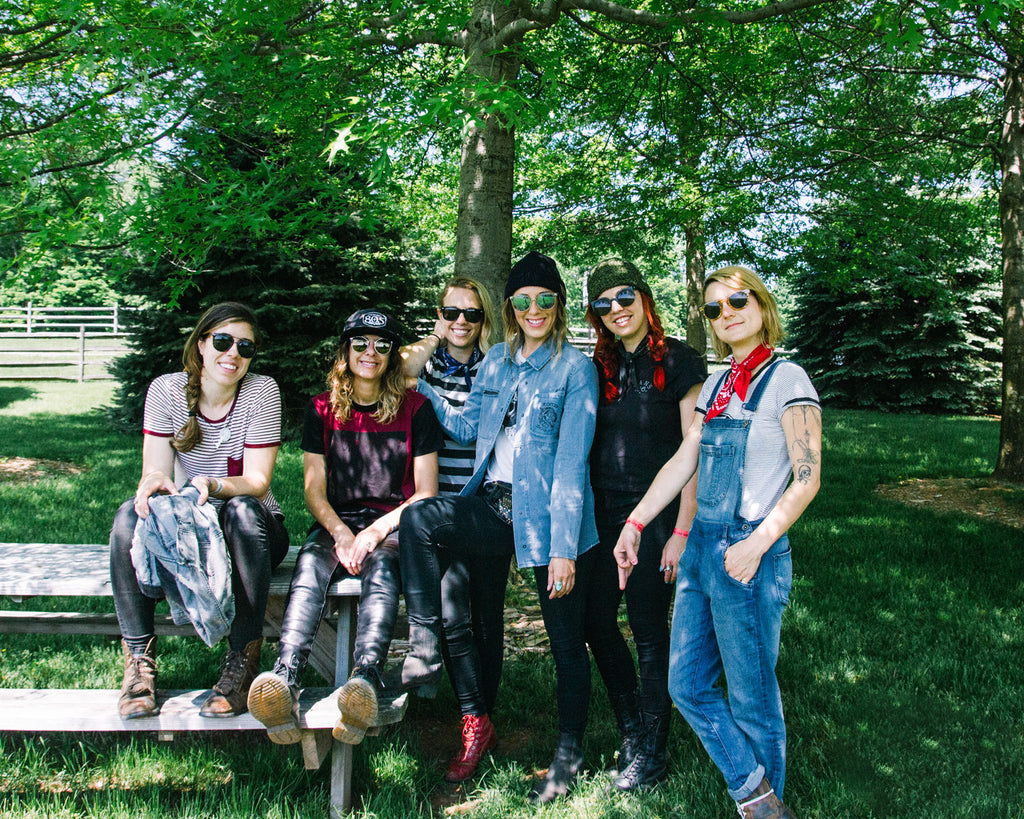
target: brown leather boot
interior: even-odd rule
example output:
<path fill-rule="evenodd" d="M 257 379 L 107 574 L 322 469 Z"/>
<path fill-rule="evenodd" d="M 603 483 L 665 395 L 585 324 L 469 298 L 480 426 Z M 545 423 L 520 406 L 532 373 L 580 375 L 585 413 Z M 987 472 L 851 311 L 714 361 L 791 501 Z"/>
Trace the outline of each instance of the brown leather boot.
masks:
<path fill-rule="evenodd" d="M 129 719 L 153 716 L 160 712 L 156 700 L 157 667 L 155 660 L 155 635 L 147 644 L 144 654 L 136 657 L 131 654 L 126 643 L 122 639 L 122 645 L 125 657 L 124 664 L 124 677 L 119 702 L 119 713 L 122 718 Z"/>
<path fill-rule="evenodd" d="M 779 800 L 766 777 L 745 800 L 736 803 L 741 819 L 797 819 L 795 814 Z"/>
<path fill-rule="evenodd" d="M 264 638 L 260 637 L 248 643 L 241 652 L 229 650 L 222 665 L 220 680 L 213 686 L 213 692 L 200 709 L 200 716 L 213 718 L 228 717 L 243 713 L 247 710 L 247 697 L 253 681 L 259 672 L 260 662 L 260 653 Z"/>

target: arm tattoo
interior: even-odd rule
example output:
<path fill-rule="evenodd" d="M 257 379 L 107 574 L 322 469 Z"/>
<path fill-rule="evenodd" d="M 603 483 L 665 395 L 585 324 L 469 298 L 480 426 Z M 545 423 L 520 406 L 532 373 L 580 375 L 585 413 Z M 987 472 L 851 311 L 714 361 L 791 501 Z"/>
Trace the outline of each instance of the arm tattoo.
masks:
<path fill-rule="evenodd" d="M 794 423 L 794 437 L 791 457 L 794 456 L 794 477 L 797 482 L 804 484 L 810 483 L 813 473 L 812 467 L 820 462 L 820 452 L 811 447 L 811 438 L 810 431 L 806 428 L 816 421 L 816 414 L 810 412 L 811 408 L 806 406 L 798 408 L 802 411 L 804 432 L 802 437 L 797 437 L 796 423 Z"/>

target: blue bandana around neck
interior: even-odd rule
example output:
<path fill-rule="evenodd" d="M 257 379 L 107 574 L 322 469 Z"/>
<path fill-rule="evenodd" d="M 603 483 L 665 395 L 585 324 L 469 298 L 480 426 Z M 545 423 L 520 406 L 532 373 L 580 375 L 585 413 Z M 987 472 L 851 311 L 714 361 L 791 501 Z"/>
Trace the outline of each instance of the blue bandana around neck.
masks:
<path fill-rule="evenodd" d="M 440 347 L 436 352 L 438 359 L 445 368 L 443 377 L 448 378 L 459 375 L 464 377 L 468 388 L 472 388 L 472 380 L 470 372 L 484 356 L 479 347 L 475 345 L 468 362 L 464 363 L 454 358 L 448 351 L 446 347 Z"/>

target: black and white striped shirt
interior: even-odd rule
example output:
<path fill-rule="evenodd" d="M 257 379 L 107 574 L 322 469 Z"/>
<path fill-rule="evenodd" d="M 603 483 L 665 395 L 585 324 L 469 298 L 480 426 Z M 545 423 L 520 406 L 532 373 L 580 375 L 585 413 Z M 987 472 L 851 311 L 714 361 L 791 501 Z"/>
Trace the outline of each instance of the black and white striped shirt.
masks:
<path fill-rule="evenodd" d="M 197 475 L 221 478 L 243 475 L 245 448 L 279 447 L 281 440 L 281 402 L 279 388 L 270 376 L 247 373 L 240 383 L 234 402 L 226 415 L 219 419 L 209 419 L 199 413 L 198 420 L 202 435 L 202 441 L 191 451 L 175 455 L 173 480 L 181 488 Z M 171 439 L 189 418 L 185 390 L 187 375 L 183 371 L 158 377 L 149 386 L 145 405 L 143 428 L 145 434 Z M 269 490 L 267 496 L 260 499 L 271 512 L 280 514 L 280 506 Z M 219 505 L 223 500 L 211 498 L 212 504 Z"/>
<path fill-rule="evenodd" d="M 439 453 L 439 494 L 459 494 L 472 476 L 475 456 L 475 445 L 459 445 L 446 434 L 443 446 Z M 449 404 L 455 407 L 463 406 L 470 392 L 466 377 L 460 374 L 444 378 L 445 365 L 435 354 L 426 364 L 422 376 Z M 475 376 L 479 365 L 478 361 L 469 371 L 470 380 Z"/>

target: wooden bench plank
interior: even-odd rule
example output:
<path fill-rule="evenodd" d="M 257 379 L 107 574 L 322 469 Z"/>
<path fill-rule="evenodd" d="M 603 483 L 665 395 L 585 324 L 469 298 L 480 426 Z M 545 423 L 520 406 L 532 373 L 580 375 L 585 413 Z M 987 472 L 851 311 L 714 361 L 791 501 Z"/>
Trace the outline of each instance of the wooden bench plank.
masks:
<path fill-rule="evenodd" d="M 0 611 L 0 633 L 19 634 L 66 634 L 120 636 L 120 627 L 115 613 L 31 611 L 20 610 Z M 189 623 L 176 625 L 169 615 L 157 615 L 154 621 L 157 635 L 196 636 L 195 628 Z M 279 635 L 279 628 L 267 622 L 264 627 L 264 637 L 274 637 Z"/>
<path fill-rule="evenodd" d="M 154 731 L 163 734 L 178 732 L 241 730 L 265 730 L 264 726 L 248 713 L 226 718 L 207 718 L 199 716 L 199 709 L 210 693 L 210 689 L 190 690 L 167 690 L 158 692 L 160 714 L 150 717 L 126 720 L 119 716 L 117 706 L 120 691 L 113 689 L 0 689 L 0 731 L 37 732 L 97 731 L 106 732 Z M 300 727 L 311 730 L 333 729 L 338 717 L 335 689 L 309 688 L 300 693 Z M 402 721 L 407 705 L 407 693 L 382 703 L 375 728 Z"/>
<path fill-rule="evenodd" d="M 109 547 L 105 544 L 0 543 L 0 595 L 18 602 L 37 596 L 62 597 L 112 597 L 109 575 Z M 247 729 L 262 730 L 262 726 L 248 715 L 225 719 L 208 719 L 190 716 L 196 702 L 189 702 L 185 717 L 172 719 L 174 708 L 169 704 L 164 720 L 177 726 L 159 727 L 160 716 L 145 720 L 122 721 L 116 714 L 117 691 L 96 695 L 79 692 L 35 692 L 33 702 L 23 701 L 13 709 L 24 713 L 6 725 L 4 713 L 0 713 L 0 730 L 44 731 L 97 730 L 155 730 L 159 737 L 171 737 L 175 731 Z M 338 613 L 336 624 L 320 624 L 309 663 L 338 687 L 348 678 L 356 621 L 357 600 L 362 585 L 358 578 L 345 578 L 330 585 L 328 596 Z M 352 746 L 328 739 L 320 727 L 303 731 L 302 752 L 306 764 L 320 764 L 328 747 L 333 748 L 330 809 L 332 817 L 347 811 L 351 804 Z M 94 633 L 74 629 L 105 628 L 91 613 L 76 623 L 76 612 L 61 614 L 22 611 L 15 613 L 0 613 L 0 631 L 5 631 L 4 622 L 14 629 L 71 633 Z M 40 716 L 56 701 L 42 699 L 44 693 L 56 695 L 71 694 L 74 704 L 72 714 L 104 711 L 114 715 L 115 727 L 90 728 L 73 725 L 67 718 L 52 728 L 42 728 Z M 271 577 L 266 623 L 274 634 L 279 630 L 297 552 L 294 548 Z M 378 720 L 385 724 L 403 719 L 406 701 L 403 697 L 400 706 L 384 709 Z M 83 705 L 83 697 L 107 696 L 106 704 Z M 332 727 L 337 717 L 336 704 L 328 697 L 330 718 L 323 718 Z M 0 689 L 0 703 L 10 704 L 14 689 Z M 173 696 L 196 696 L 205 692 L 178 692 Z M 317 721 L 316 705 L 311 705 L 309 719 Z M 157 720 L 156 726 L 145 724 Z"/>
<path fill-rule="evenodd" d="M 112 597 L 109 574 L 109 546 L 105 544 L 85 544 L 15 543 L 0 542 L 0 563 L 3 567 L 0 577 L 0 595 L 21 598 L 36 596 L 84 597 Z M 298 549 L 293 548 L 272 575 L 269 593 L 270 597 L 287 597 Z M 332 584 L 328 591 L 329 596 L 358 596 L 361 586 L 359 578 L 344 578 Z"/>

